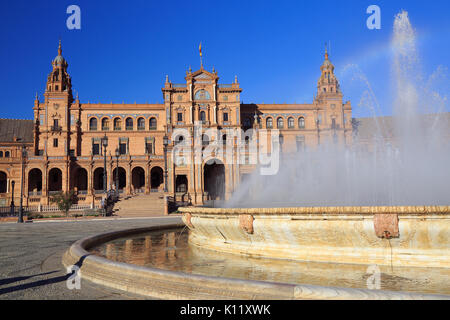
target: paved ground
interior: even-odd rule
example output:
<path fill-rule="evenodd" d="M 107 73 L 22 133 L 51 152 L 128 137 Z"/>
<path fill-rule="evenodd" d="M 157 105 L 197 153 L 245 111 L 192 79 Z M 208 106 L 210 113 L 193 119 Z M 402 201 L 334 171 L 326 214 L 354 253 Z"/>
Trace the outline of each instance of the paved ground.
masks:
<path fill-rule="evenodd" d="M 181 222 L 180 216 L 169 217 L 129 219 L 121 219 L 56 222 L 39 222 L 19 224 L 15 223 L 6 223 L 0 224 L 0 299 L 37 299 L 41 300 L 48 299 L 144 299 L 140 296 L 111 289 L 81 280 L 81 290 L 68 290 L 66 284 L 67 275 L 61 262 L 62 256 L 69 246 L 79 239 L 88 236 L 111 231 L 162 224 Z"/>

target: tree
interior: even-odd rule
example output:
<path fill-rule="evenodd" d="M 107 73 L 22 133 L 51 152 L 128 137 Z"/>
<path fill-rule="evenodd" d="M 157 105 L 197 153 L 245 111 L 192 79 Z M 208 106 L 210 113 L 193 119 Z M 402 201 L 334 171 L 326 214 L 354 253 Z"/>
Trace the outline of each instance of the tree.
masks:
<path fill-rule="evenodd" d="M 74 191 L 70 191 L 68 192 L 61 192 L 51 197 L 51 202 L 56 203 L 59 209 L 65 213 L 66 217 L 68 216 L 68 213 L 73 203 L 74 195 Z"/>

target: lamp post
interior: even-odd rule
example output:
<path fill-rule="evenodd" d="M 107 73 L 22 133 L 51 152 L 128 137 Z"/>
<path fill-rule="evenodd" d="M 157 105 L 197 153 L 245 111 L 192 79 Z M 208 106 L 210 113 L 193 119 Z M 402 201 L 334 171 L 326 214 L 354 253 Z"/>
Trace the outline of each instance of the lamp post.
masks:
<path fill-rule="evenodd" d="M 21 181 L 21 188 L 20 203 L 19 212 L 18 223 L 23 223 L 23 192 L 24 178 L 25 162 L 26 152 L 26 148 L 24 144 L 22 147 L 22 162 Z"/>
<path fill-rule="evenodd" d="M 284 141 L 284 137 L 283 134 L 280 133 L 279 137 L 280 151 L 280 158 L 282 158 L 283 149 L 282 151 L 282 149 Z"/>
<path fill-rule="evenodd" d="M 103 148 L 104 154 L 104 164 L 103 183 L 103 190 L 106 195 L 107 189 L 107 176 L 106 157 L 106 149 L 108 145 L 108 139 L 106 135 L 105 133 L 105 135 L 101 140 Z"/>
<path fill-rule="evenodd" d="M 320 130 L 319 126 L 320 122 L 318 118 L 316 121 L 317 130 L 318 138 L 318 145 L 320 145 Z"/>
<path fill-rule="evenodd" d="M 167 179 L 168 175 L 167 170 L 167 152 L 168 140 L 168 136 L 166 135 L 165 134 L 163 138 L 164 154 L 164 192 L 167 193 L 168 191 L 168 184 Z"/>
<path fill-rule="evenodd" d="M 11 216 L 14 216 L 15 211 L 14 196 L 14 192 L 15 182 L 13 179 L 11 182 L 12 192 L 12 196 L 10 208 L 11 207 L 10 213 L 11 211 Z"/>
<path fill-rule="evenodd" d="M 117 196 L 118 196 L 119 190 L 119 159 L 120 153 L 118 148 L 115 149 L 116 163 L 116 176 L 115 180 Z"/>

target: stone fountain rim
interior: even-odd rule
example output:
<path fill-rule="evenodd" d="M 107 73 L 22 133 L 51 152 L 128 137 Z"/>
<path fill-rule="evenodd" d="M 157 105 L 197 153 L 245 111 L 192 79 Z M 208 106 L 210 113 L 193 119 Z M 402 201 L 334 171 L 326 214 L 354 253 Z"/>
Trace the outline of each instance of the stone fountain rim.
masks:
<path fill-rule="evenodd" d="M 87 237 L 76 241 L 65 253 L 62 260 L 63 266 L 79 265 L 81 277 L 98 284 L 138 294 L 164 299 L 246 299 L 272 300 L 289 299 L 376 300 L 382 299 L 409 300 L 433 300 L 437 299 L 450 300 L 450 296 L 438 294 L 426 294 L 407 292 L 397 292 L 391 291 L 305 285 L 226 278 L 184 273 L 177 271 L 172 271 L 112 261 L 102 257 L 94 255 L 87 251 L 94 246 L 126 236 L 130 236 L 158 230 L 166 230 L 183 227 L 183 223 L 172 224 L 130 229 L 105 233 Z M 172 285 L 168 288 L 158 286 L 158 282 L 168 283 Z M 230 295 L 225 295 L 227 290 Z"/>
<path fill-rule="evenodd" d="M 411 214 L 422 215 L 450 215 L 450 206 L 330 206 L 328 207 L 289 207 L 267 208 L 219 208 L 197 207 L 182 207 L 178 209 L 180 213 L 201 214 L 222 214 L 237 215 L 241 214 L 262 215 L 280 215 L 284 214 L 293 215 L 319 214 L 350 215 L 358 215 L 388 214 L 411 215 Z"/>

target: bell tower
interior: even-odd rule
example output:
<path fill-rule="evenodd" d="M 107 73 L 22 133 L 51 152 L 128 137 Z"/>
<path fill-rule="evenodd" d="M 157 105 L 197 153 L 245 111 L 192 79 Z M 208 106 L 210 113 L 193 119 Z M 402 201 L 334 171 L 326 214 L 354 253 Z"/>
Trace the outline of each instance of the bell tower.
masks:
<path fill-rule="evenodd" d="M 58 50 L 58 54 L 52 62 L 52 70 L 47 78 L 46 89 L 44 95 L 45 99 L 44 103 L 39 105 L 38 111 L 35 115 L 36 119 L 39 120 L 39 134 L 40 132 L 38 152 L 43 155 L 60 156 L 64 156 L 68 155 L 70 131 L 70 116 L 69 109 L 73 101 L 71 78 L 67 71 L 68 64 L 62 55 L 62 47 L 60 40 Z"/>
<path fill-rule="evenodd" d="M 324 94 L 333 94 L 337 95 L 341 93 L 339 83 L 334 73 L 334 69 L 335 69 L 334 65 L 330 62 L 327 48 L 325 48 L 325 59 L 321 67 L 320 66 L 321 72 L 321 76 L 318 82 L 318 91 L 317 95 L 318 97 Z"/>

